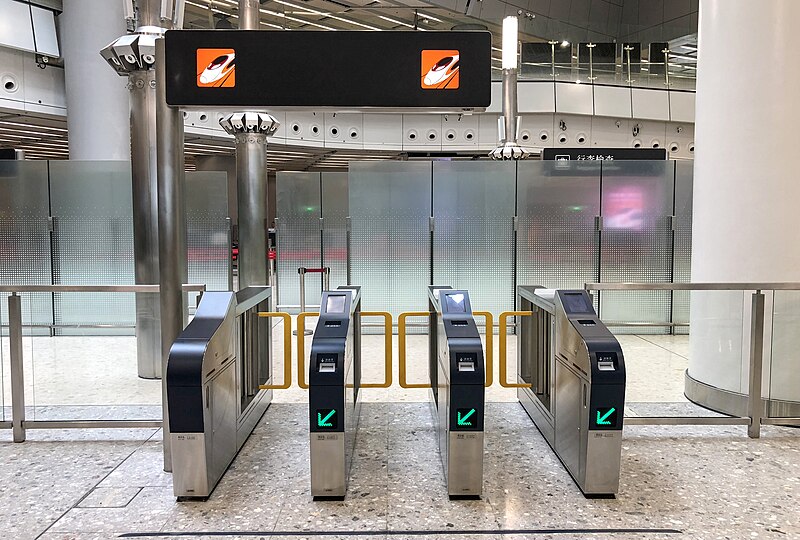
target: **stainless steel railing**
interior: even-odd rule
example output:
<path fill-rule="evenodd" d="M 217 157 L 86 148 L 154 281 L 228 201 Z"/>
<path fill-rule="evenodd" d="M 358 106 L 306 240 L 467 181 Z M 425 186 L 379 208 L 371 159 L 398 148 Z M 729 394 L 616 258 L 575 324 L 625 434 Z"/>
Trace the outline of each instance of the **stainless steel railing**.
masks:
<path fill-rule="evenodd" d="M 747 403 L 747 417 L 637 417 L 625 417 L 626 425 L 676 425 L 680 424 L 703 425 L 722 425 L 739 424 L 748 425 L 748 435 L 752 438 L 759 438 L 761 425 L 781 425 L 800 426 L 800 418 L 773 418 L 765 415 L 765 404 L 762 395 L 763 355 L 765 333 L 765 297 L 762 291 L 800 291 L 800 282 L 748 282 L 692 283 L 651 283 L 623 282 L 621 283 L 586 283 L 584 289 L 589 291 L 752 291 L 751 304 L 749 370 L 749 385 Z"/>
<path fill-rule="evenodd" d="M 162 420 L 78 420 L 30 421 L 25 419 L 25 385 L 23 355 L 22 312 L 21 293 L 58 293 L 81 292 L 126 293 L 160 293 L 160 285 L 0 285 L 0 293 L 10 293 L 8 299 L 10 370 L 12 409 L 12 422 L 0 422 L 0 428 L 11 428 L 14 442 L 25 442 L 27 429 L 101 428 L 153 428 L 162 427 Z M 183 285 L 183 292 L 204 292 L 207 286 L 200 284 Z"/>

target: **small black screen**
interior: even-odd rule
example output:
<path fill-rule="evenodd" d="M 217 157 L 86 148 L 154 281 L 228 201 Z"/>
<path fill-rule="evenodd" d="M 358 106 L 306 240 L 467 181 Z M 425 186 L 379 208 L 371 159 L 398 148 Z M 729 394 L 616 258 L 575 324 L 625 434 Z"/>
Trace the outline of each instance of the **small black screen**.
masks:
<path fill-rule="evenodd" d="M 568 293 L 563 295 L 563 303 L 566 310 L 570 313 L 585 313 L 594 311 L 588 303 L 585 296 L 581 293 Z"/>

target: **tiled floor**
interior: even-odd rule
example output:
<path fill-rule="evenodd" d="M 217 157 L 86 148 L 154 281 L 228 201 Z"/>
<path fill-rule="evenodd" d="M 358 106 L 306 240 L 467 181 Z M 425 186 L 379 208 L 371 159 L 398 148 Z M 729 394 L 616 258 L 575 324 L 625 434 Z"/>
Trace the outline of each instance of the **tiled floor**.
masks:
<path fill-rule="evenodd" d="M 425 391 L 393 389 L 366 391 L 349 494 L 344 502 L 315 502 L 310 498 L 306 392 L 296 389 L 276 393 L 275 400 L 208 502 L 177 503 L 172 494 L 170 475 L 162 471 L 160 430 L 80 430 L 28 431 L 28 443 L 11 444 L 8 430 L 0 431 L 0 539 L 111 539 L 123 534 L 152 533 L 148 537 L 211 538 L 522 539 L 693 539 L 800 538 L 800 430 L 766 427 L 760 440 L 747 439 L 745 427 L 627 427 L 624 432 L 620 493 L 616 499 L 585 499 L 515 399 L 514 391 L 493 386 L 487 393 L 484 497 L 476 501 L 451 501 L 447 498 Z M 160 382 L 142 381 L 131 375 L 135 366 L 131 338 L 25 338 L 30 404 L 34 397 L 38 417 L 157 417 Z M 681 397 L 688 339 L 683 337 L 621 336 L 629 371 L 627 414 L 648 415 L 670 410 L 693 415 L 694 409 Z M 365 379 L 377 381 L 383 378 L 383 336 L 365 337 Z M 422 381 L 427 336 L 410 336 L 409 345 L 410 379 Z M 9 405 L 7 349 L 3 351 L 5 403 Z M 282 352 L 276 350 L 275 372 L 280 374 Z M 515 359 L 514 340 L 509 339 L 509 358 Z"/>

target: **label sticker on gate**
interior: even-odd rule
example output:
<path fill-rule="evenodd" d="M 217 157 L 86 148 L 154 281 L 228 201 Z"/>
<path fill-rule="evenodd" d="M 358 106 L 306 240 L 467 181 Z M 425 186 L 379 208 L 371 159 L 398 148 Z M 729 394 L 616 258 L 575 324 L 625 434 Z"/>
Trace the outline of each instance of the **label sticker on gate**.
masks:
<path fill-rule="evenodd" d="M 317 409 L 316 414 L 316 428 L 323 429 L 336 430 L 338 427 L 338 415 L 336 409 Z"/>
<path fill-rule="evenodd" d="M 617 421 L 618 413 L 616 407 L 611 407 L 609 408 L 598 408 L 596 411 L 596 422 L 597 426 L 617 426 Z"/>

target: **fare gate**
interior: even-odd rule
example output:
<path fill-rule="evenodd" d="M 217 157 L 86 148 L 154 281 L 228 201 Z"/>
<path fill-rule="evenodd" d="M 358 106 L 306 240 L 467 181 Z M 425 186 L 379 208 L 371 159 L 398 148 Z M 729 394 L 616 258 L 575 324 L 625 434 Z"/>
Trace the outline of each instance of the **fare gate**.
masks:
<path fill-rule="evenodd" d="M 601 496 L 616 495 L 619 486 L 626 375 L 624 359 L 620 344 L 596 315 L 590 294 L 582 290 L 550 290 L 539 287 L 520 286 L 518 290 L 522 311 L 505 313 L 500 316 L 500 341 L 503 349 L 507 316 L 521 316 L 521 323 L 517 331 L 518 382 L 510 385 L 518 388 L 518 398 L 531 418 L 586 496 Z M 501 368 L 505 363 L 505 352 L 501 351 Z"/>

